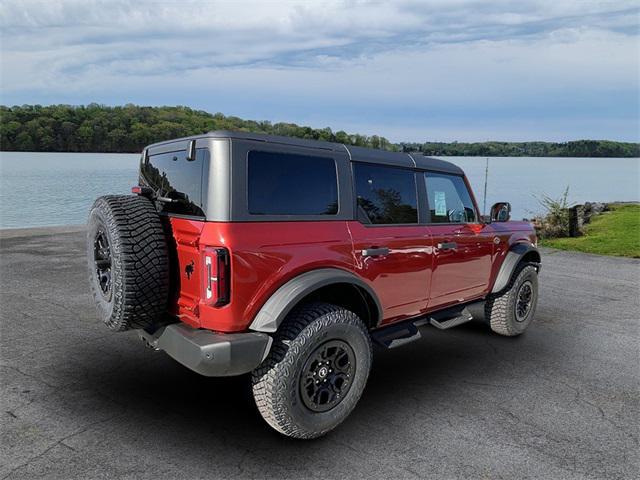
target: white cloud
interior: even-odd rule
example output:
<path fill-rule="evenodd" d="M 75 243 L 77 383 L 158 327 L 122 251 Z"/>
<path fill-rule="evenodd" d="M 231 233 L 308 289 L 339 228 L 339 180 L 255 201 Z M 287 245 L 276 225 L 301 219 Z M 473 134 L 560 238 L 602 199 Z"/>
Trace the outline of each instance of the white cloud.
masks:
<path fill-rule="evenodd" d="M 375 108 L 388 113 L 388 130 L 418 129 L 425 119 L 441 117 L 448 110 L 461 113 L 452 126 L 473 136 L 470 116 L 486 114 L 488 118 L 520 109 L 520 120 L 539 108 L 568 119 L 574 111 L 594 119 L 608 113 L 616 123 L 631 111 L 628 102 L 638 98 L 638 10 L 634 1 L 600 1 L 564 2 L 540 0 L 483 2 L 454 0 L 375 2 L 353 1 L 306 2 L 122 1 L 4 1 L 0 7 L 2 33 L 2 102 L 123 103 L 127 101 L 161 104 L 187 103 L 191 106 L 277 120 L 308 121 L 336 127 L 357 124 L 367 131 L 385 132 L 383 120 L 358 121 L 358 116 Z M 613 102 L 609 112 L 602 112 L 601 97 Z M 474 130 L 480 134 L 491 129 L 490 124 Z M 615 105 L 616 91 L 626 105 Z M 496 135 L 501 122 L 495 120 Z"/>

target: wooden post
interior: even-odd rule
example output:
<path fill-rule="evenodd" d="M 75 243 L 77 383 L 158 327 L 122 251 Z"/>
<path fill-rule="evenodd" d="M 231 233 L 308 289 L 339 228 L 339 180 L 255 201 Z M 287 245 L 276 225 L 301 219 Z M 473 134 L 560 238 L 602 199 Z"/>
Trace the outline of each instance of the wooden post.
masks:
<path fill-rule="evenodd" d="M 581 234 L 580 230 L 578 214 L 578 205 L 573 207 L 569 208 L 569 237 L 577 237 Z"/>

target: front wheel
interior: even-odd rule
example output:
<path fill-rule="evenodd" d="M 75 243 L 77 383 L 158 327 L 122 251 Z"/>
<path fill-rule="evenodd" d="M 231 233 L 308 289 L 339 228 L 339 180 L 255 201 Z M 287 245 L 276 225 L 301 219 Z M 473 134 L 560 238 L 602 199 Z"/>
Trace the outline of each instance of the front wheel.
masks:
<path fill-rule="evenodd" d="M 352 312 L 334 305 L 317 302 L 295 308 L 287 317 L 276 334 L 269 357 L 252 373 L 253 394 L 259 412 L 268 424 L 281 433 L 290 437 L 307 439 L 321 436 L 338 426 L 352 411 L 363 392 L 372 363 L 372 347 L 368 332 L 362 321 Z"/>
<path fill-rule="evenodd" d="M 538 281 L 536 268 L 529 264 L 522 264 L 505 290 L 488 298 L 485 305 L 485 316 L 494 332 L 506 336 L 516 336 L 522 334 L 533 320 L 536 308 L 538 296 Z"/>

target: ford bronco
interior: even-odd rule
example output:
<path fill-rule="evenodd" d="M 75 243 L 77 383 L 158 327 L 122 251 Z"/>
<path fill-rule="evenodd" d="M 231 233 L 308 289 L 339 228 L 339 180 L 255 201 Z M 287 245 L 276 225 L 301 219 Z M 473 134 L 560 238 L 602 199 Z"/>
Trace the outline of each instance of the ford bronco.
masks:
<path fill-rule="evenodd" d="M 116 332 L 136 328 L 147 346 L 163 351 L 188 368 L 205 376 L 250 375 L 254 399 L 261 416 L 277 431 L 295 438 L 314 438 L 331 431 L 347 417 L 361 397 L 371 368 L 373 344 L 388 349 L 419 339 L 425 328 L 447 329 L 480 317 L 499 335 L 514 336 L 523 333 L 534 317 L 538 295 L 538 275 L 541 260 L 534 231 L 528 222 L 509 221 L 510 205 L 505 202 L 494 205 L 488 218 L 481 217 L 464 171 L 450 162 L 414 154 L 389 152 L 326 142 L 235 132 L 217 132 L 149 145 L 141 156 L 139 182 L 132 194 L 98 197 L 89 213 L 87 242 L 90 283 L 100 319 Z"/>

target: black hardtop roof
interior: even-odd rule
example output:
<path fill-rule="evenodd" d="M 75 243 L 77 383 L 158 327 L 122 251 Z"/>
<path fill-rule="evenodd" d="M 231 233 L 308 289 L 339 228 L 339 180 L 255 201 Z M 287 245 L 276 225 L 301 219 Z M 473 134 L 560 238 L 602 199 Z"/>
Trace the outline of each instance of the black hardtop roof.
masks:
<path fill-rule="evenodd" d="M 263 142 L 342 152 L 346 151 L 352 161 L 356 161 L 379 164 L 414 168 L 438 171 L 462 175 L 464 171 L 456 165 L 447 161 L 425 156 L 420 153 L 410 153 L 394 152 L 325 141 L 247 132 L 222 130 L 218 130 L 199 135 L 170 140 L 153 144 L 145 147 L 150 150 L 173 143 L 204 138 L 225 138 Z"/>

